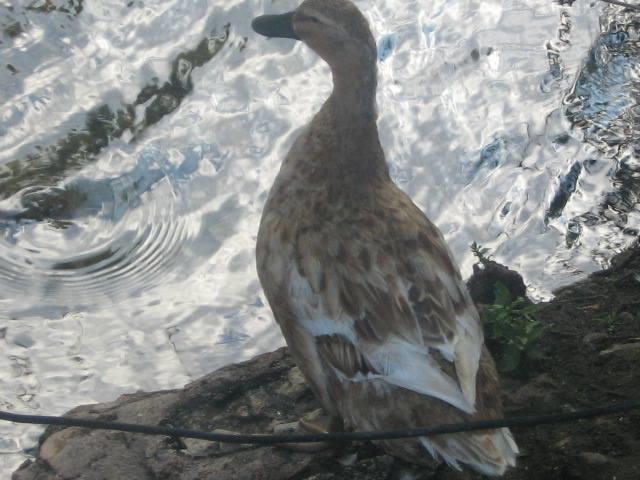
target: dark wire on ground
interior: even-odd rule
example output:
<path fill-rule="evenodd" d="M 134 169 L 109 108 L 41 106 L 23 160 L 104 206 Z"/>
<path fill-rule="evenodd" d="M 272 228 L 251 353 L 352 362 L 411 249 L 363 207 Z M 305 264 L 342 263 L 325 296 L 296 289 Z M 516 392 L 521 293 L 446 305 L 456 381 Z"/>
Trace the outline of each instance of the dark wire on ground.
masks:
<path fill-rule="evenodd" d="M 80 418 L 55 416 L 27 415 L 0 411 L 0 420 L 13 422 L 108 430 L 206 440 L 227 443 L 262 445 L 270 445 L 284 443 L 334 442 L 398 439 L 402 438 L 428 436 L 509 427 L 532 427 L 540 425 L 566 423 L 601 416 L 617 414 L 640 408 L 640 399 L 625 402 L 579 410 L 572 412 L 542 415 L 522 416 L 501 419 L 439 425 L 428 427 L 372 432 L 337 432 L 313 434 L 232 434 L 212 433 L 187 429 L 112 422 Z"/>

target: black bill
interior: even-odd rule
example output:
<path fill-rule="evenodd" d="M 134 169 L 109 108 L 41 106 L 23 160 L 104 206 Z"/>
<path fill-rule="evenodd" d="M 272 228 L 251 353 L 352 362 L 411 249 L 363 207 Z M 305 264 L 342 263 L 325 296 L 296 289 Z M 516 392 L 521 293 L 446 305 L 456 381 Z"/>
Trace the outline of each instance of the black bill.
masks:
<path fill-rule="evenodd" d="M 299 40 L 300 39 L 293 29 L 293 18 L 294 12 L 288 12 L 288 13 L 277 15 L 265 15 L 257 17 L 252 21 L 252 27 L 255 32 L 268 37 L 289 38 Z"/>

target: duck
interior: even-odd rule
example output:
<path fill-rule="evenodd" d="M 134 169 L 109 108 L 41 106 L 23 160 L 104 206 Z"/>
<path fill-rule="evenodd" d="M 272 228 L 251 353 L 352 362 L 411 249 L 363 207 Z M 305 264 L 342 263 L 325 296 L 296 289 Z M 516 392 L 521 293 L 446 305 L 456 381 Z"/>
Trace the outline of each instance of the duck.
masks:
<path fill-rule="evenodd" d="M 360 10 L 350 0 L 305 0 L 292 12 L 256 16 L 251 25 L 258 34 L 301 41 L 329 64 L 333 82 L 332 93 L 294 142 L 282 162 L 263 209 L 256 244 L 256 262 L 259 281 L 291 355 L 333 424 L 349 430 L 374 431 L 503 418 L 499 381 L 493 359 L 485 346 L 480 318 L 441 232 L 391 179 L 377 128 L 377 47 L 368 22 Z M 390 454 L 415 464 L 471 469 L 495 477 L 515 465 L 518 448 L 508 428 L 376 442 Z"/>

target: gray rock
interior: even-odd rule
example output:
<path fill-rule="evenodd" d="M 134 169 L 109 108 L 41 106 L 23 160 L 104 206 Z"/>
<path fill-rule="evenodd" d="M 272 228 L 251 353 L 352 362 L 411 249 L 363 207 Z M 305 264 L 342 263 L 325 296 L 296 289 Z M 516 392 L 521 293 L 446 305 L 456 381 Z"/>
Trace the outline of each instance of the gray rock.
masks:
<path fill-rule="evenodd" d="M 587 334 L 583 338 L 583 343 L 593 348 L 597 345 L 608 339 L 610 337 L 606 333 L 600 332 L 592 332 Z"/>
<path fill-rule="evenodd" d="M 193 457 L 206 457 L 220 451 L 220 444 L 217 442 L 213 442 L 204 440 L 185 438 L 187 439 L 182 439 L 187 454 L 191 455 Z"/>
<path fill-rule="evenodd" d="M 529 407 L 532 405 L 542 406 L 540 405 L 553 405 L 555 402 L 555 392 L 558 387 L 557 382 L 552 379 L 548 374 L 540 374 L 534 378 L 529 382 L 512 393 L 506 392 L 507 399 L 511 404 L 522 407 Z"/>
<path fill-rule="evenodd" d="M 630 323 L 635 321 L 635 318 L 633 314 L 625 311 L 618 314 L 618 319 L 623 323 Z"/>
<path fill-rule="evenodd" d="M 258 447 L 108 431 L 56 427 L 47 429 L 41 441 L 38 457 L 23 464 L 12 476 L 12 480 L 96 480 L 100 479 L 137 480 L 165 479 L 176 480 L 226 479 L 239 480 L 333 479 L 344 478 L 362 479 L 395 478 L 392 473 L 413 467 L 394 459 L 370 444 L 348 444 L 319 451 L 296 451 L 275 447 Z M 228 366 L 210 374 L 178 390 L 125 395 L 110 403 L 77 407 L 69 412 L 69 416 L 142 424 L 171 426 L 221 432 L 263 433 L 295 426 L 297 420 L 319 407 L 300 373 L 284 349 L 256 357 L 248 362 Z M 425 472 L 415 477 L 420 480 L 432 478 L 431 473 Z"/>
<path fill-rule="evenodd" d="M 467 281 L 467 287 L 472 298 L 475 303 L 489 305 L 495 303 L 495 285 L 499 282 L 508 289 L 511 295 L 514 299 L 520 297 L 526 298 L 526 287 L 521 275 L 517 272 L 507 267 L 492 260 L 484 259 L 480 263 L 473 266 L 473 274 Z"/>
<path fill-rule="evenodd" d="M 632 343 L 616 344 L 609 348 L 600 352 L 599 355 L 602 356 L 613 356 L 630 357 L 640 355 L 640 342 L 636 342 Z"/>
<path fill-rule="evenodd" d="M 582 452 L 577 455 L 582 461 L 588 465 L 597 466 L 604 465 L 610 462 L 610 459 L 604 455 L 596 452 Z"/>

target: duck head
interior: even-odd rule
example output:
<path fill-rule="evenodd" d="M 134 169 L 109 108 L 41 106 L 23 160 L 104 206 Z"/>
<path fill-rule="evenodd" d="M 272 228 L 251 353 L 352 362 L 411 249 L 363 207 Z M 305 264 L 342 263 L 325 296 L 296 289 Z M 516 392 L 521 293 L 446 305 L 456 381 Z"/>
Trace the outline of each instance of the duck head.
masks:
<path fill-rule="evenodd" d="M 294 11 L 278 15 L 266 15 L 255 18 L 252 23 L 253 29 L 258 33 L 268 37 L 290 38 L 302 41 L 328 63 L 334 75 L 334 82 L 347 79 L 372 80 L 375 86 L 375 73 L 377 53 L 376 45 L 367 21 L 357 7 L 350 0 L 306 0 Z"/>

